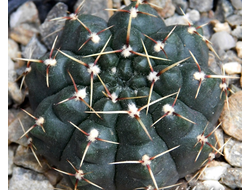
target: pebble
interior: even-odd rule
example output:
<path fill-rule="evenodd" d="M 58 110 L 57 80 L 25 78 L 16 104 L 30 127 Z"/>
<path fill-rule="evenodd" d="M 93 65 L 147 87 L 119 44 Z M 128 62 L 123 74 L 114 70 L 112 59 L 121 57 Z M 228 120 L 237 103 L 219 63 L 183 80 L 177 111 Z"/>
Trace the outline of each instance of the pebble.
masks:
<path fill-rule="evenodd" d="M 19 167 L 14 167 L 13 170 L 12 178 L 9 181 L 9 190 L 32 190 L 36 189 L 43 190 L 53 190 L 54 188 L 43 174 L 40 174 L 31 170 L 26 169 Z"/>
<path fill-rule="evenodd" d="M 34 35 L 29 42 L 25 47 L 23 51 L 22 52 L 22 56 L 25 58 L 31 59 L 30 58 L 34 59 L 38 59 L 42 56 L 47 52 L 47 48 L 42 44 L 41 43 L 36 36 L 37 35 Z"/>
<path fill-rule="evenodd" d="M 242 167 L 242 142 L 232 139 L 230 139 L 224 147 L 224 157 L 230 165 L 237 167 Z"/>
<path fill-rule="evenodd" d="M 223 63 L 233 62 L 237 62 L 241 64 L 242 64 L 242 59 L 241 59 L 237 56 L 236 51 L 232 50 L 227 50 L 229 51 L 224 52 L 222 56 L 221 57 Z"/>
<path fill-rule="evenodd" d="M 242 58 L 242 41 L 238 41 L 236 44 L 236 48 L 235 46 L 237 52 L 237 56 L 240 58 Z"/>
<path fill-rule="evenodd" d="M 209 69 L 215 73 L 216 74 L 220 75 L 222 74 L 220 65 L 219 64 L 217 60 L 216 61 L 216 57 L 214 53 L 209 53 L 209 58 L 208 63 Z"/>
<path fill-rule="evenodd" d="M 205 12 L 211 10 L 213 7 L 213 0 L 209 0 L 203 1 L 201 4 L 200 0 L 189 0 L 189 7 L 195 9 L 196 9 L 200 12 Z"/>
<path fill-rule="evenodd" d="M 17 42 L 22 44 L 23 45 L 27 45 L 32 37 L 39 34 L 39 29 L 32 24 L 28 23 L 21 23 L 21 24 L 15 27 L 10 30 L 10 38 Z"/>
<path fill-rule="evenodd" d="M 14 150 L 13 146 L 8 146 L 8 175 L 11 175 L 13 171 L 14 163 L 13 161 L 14 157 Z"/>
<path fill-rule="evenodd" d="M 235 47 L 236 43 L 233 37 L 228 33 L 224 31 L 220 32 L 217 32 L 213 34 L 210 40 L 212 44 L 214 49 L 218 51 L 216 51 L 219 55 L 219 56 L 226 50 L 228 50 L 234 47 Z"/>
<path fill-rule="evenodd" d="M 188 12 L 187 12 L 185 16 L 181 15 L 183 16 L 181 16 L 177 14 L 173 14 L 175 15 L 169 18 L 165 19 L 165 24 L 168 25 L 174 25 L 178 24 L 183 25 L 188 25 L 188 21 L 189 22 L 193 23 L 199 21 L 200 19 L 200 13 L 196 10 L 192 10 Z"/>
<path fill-rule="evenodd" d="M 38 15 L 38 11 L 35 4 L 31 1 L 28 1 L 22 5 L 14 12 L 10 15 L 9 26 L 10 24 L 10 32 L 9 34 L 10 38 L 17 42 L 22 44 L 23 45 L 27 45 L 32 36 L 39 33 L 38 27 L 40 24 L 39 16 Z"/>
<path fill-rule="evenodd" d="M 235 9 L 242 9 L 242 0 L 231 0 L 231 3 Z"/>
<path fill-rule="evenodd" d="M 215 12 L 215 18 L 222 22 L 224 22 L 226 18 L 234 13 L 234 9 L 230 2 L 227 0 L 221 0 L 219 1 L 218 1 Z"/>
<path fill-rule="evenodd" d="M 53 169 L 51 169 L 47 170 L 47 171 L 43 173 L 48 179 L 53 186 L 57 184 L 62 178 L 63 176 L 58 172 Z"/>
<path fill-rule="evenodd" d="M 224 64 L 223 63 L 223 68 L 227 74 L 231 75 L 236 74 L 240 74 L 242 71 L 242 67 L 240 63 L 236 62 L 229 62 Z"/>
<path fill-rule="evenodd" d="M 35 4 L 31 1 L 28 1 L 22 5 L 14 12 L 13 12 L 10 16 L 9 24 L 11 28 L 17 27 L 18 26 L 23 23 L 32 23 L 36 25 L 40 25 L 40 22 L 37 9 Z"/>
<path fill-rule="evenodd" d="M 219 119 L 222 124 L 221 126 L 225 133 L 241 141 L 242 139 L 242 91 L 240 91 L 233 94 L 228 98 L 229 104 L 229 110 L 226 105 L 225 104 Z"/>
<path fill-rule="evenodd" d="M 16 79 L 16 72 L 14 67 L 15 67 L 14 63 L 8 55 L 8 94 L 17 105 L 18 103 L 18 105 L 22 103 L 24 99 L 24 94 L 20 91 L 19 87 L 15 81 Z"/>
<path fill-rule="evenodd" d="M 230 167 L 232 168 L 228 168 L 226 172 L 224 174 L 220 181 L 222 183 L 233 189 L 238 188 L 242 188 L 242 168 L 234 168 Z"/>
<path fill-rule="evenodd" d="M 113 8 L 109 6 L 111 6 L 111 3 L 109 3 L 109 0 L 85 0 L 85 2 L 83 4 L 82 8 L 79 12 L 79 14 L 89 14 L 97 16 L 102 18 L 107 21 L 111 15 L 110 15 L 109 11 L 105 10 L 105 9 L 109 8 Z M 76 10 L 78 6 L 82 1 L 83 0 L 78 0 L 74 7 L 74 10 Z"/>
<path fill-rule="evenodd" d="M 213 180 L 218 181 L 223 175 L 230 166 L 230 165 L 224 162 L 221 162 L 213 160 L 213 161 L 209 163 L 208 167 L 204 170 L 199 179 L 200 180 L 204 181 L 207 180 Z"/>
<path fill-rule="evenodd" d="M 175 8 L 176 9 L 172 2 L 172 0 L 166 0 L 166 3 L 165 4 L 159 12 L 160 16 L 164 18 L 167 18 L 173 16 L 175 12 Z"/>
<path fill-rule="evenodd" d="M 242 26 L 237 25 L 235 29 L 233 30 L 232 30 L 231 34 L 235 37 L 240 40 L 242 39 Z"/>
<path fill-rule="evenodd" d="M 163 8 L 166 4 L 166 2 L 169 0 L 150 0 L 150 4 L 151 3 L 159 7 Z"/>
<path fill-rule="evenodd" d="M 220 149 L 220 152 L 224 152 L 223 151 L 224 146 L 223 148 L 224 142 L 224 133 L 222 128 L 220 127 L 216 129 L 214 133 L 216 139 L 217 145 L 218 148 L 216 149 Z"/>
<path fill-rule="evenodd" d="M 236 27 L 238 25 L 242 25 L 242 15 L 234 15 L 236 14 L 232 15 L 226 18 L 226 20 L 229 24 L 231 27 Z"/>
<path fill-rule="evenodd" d="M 67 5 L 61 2 L 59 2 L 50 10 L 46 18 L 42 24 L 40 25 L 39 29 L 40 35 L 41 33 L 42 40 L 49 50 L 52 46 L 55 38 L 57 35 L 60 35 L 65 24 L 65 20 L 57 20 L 51 21 L 51 19 L 60 17 L 64 17 L 67 15 L 67 11 L 68 7 Z M 57 31 L 59 32 L 56 32 Z"/>
<path fill-rule="evenodd" d="M 185 0 L 172 0 L 173 3 L 176 8 L 175 12 L 176 10 L 176 14 L 177 13 L 181 15 L 182 15 L 182 13 L 180 9 L 177 7 L 181 7 L 181 8 L 185 13 L 188 6 L 188 2 Z"/>
<path fill-rule="evenodd" d="M 195 187 L 194 185 L 194 189 L 197 190 L 225 190 L 225 187 L 217 181 L 213 180 L 205 180 L 207 181 L 200 182 L 199 181 Z"/>
<path fill-rule="evenodd" d="M 42 166 L 42 167 L 39 165 L 35 157 L 30 149 L 31 148 L 29 148 L 25 146 L 19 145 L 17 149 L 15 154 L 14 161 L 15 165 L 30 169 L 37 172 L 42 173 L 48 170 L 48 168 L 47 164 L 44 159 L 43 159 L 38 155 L 36 154 Z M 35 148 L 34 151 L 36 152 Z"/>
<path fill-rule="evenodd" d="M 8 39 L 8 55 L 12 60 L 18 57 L 20 54 L 19 48 L 17 43 L 13 40 L 9 38 Z"/>
<path fill-rule="evenodd" d="M 215 32 L 220 32 L 224 31 L 228 33 L 232 32 L 231 31 L 231 29 L 228 23 L 227 22 L 221 23 L 222 22 L 217 22 L 214 27 L 215 28 L 213 28 Z"/>
<path fill-rule="evenodd" d="M 27 146 L 27 138 L 25 137 L 19 140 L 19 139 L 23 134 L 24 133 L 20 124 L 18 118 L 20 119 L 26 131 L 34 124 L 34 119 L 32 118 L 22 111 L 17 112 L 15 111 L 13 112 L 12 110 L 12 114 L 8 114 L 9 116 L 13 114 L 14 115 L 10 117 L 15 117 L 15 119 L 11 119 L 11 120 L 8 126 L 8 139 L 9 143 L 13 142 L 19 144 L 24 145 L 22 146 Z M 25 110 L 32 114 L 32 112 L 30 108 L 26 109 Z"/>

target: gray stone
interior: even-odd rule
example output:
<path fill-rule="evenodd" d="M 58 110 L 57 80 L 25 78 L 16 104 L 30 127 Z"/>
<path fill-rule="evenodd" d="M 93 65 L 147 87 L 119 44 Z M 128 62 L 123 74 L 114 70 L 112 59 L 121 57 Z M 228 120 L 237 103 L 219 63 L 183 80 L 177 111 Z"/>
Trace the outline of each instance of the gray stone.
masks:
<path fill-rule="evenodd" d="M 224 149 L 224 157 L 230 165 L 238 167 L 242 167 L 242 142 L 232 139 L 231 138 L 225 146 Z"/>
<path fill-rule="evenodd" d="M 185 13 L 188 6 L 188 4 L 186 0 L 172 0 L 172 3 L 175 5 L 176 9 L 175 11 L 177 11 L 175 12 L 181 15 L 182 15 L 182 13 L 180 9 L 178 8 L 181 7 L 181 8 Z"/>
<path fill-rule="evenodd" d="M 28 138 L 24 137 L 21 139 L 19 139 L 24 133 L 20 124 L 18 118 L 20 119 L 26 131 L 35 123 L 33 118 L 32 118 L 22 111 L 17 112 L 19 113 L 13 113 L 15 118 L 10 121 L 8 127 L 8 140 L 10 143 L 12 142 L 23 145 L 23 146 L 27 146 L 27 139 Z M 30 108 L 25 110 L 29 111 L 28 112 L 32 114 L 32 112 Z M 9 115 L 10 117 L 10 114 Z"/>
<path fill-rule="evenodd" d="M 182 25 L 186 25 L 188 24 L 186 18 L 183 16 L 177 15 L 179 14 L 174 14 L 174 16 L 173 16 L 169 18 L 168 18 L 164 21 L 166 25 L 175 25 L 179 24 Z"/>
<path fill-rule="evenodd" d="M 40 25 L 39 29 L 42 39 L 42 40 L 49 50 L 50 49 L 51 49 L 53 43 L 56 36 L 61 34 L 63 28 L 65 24 L 65 19 L 55 20 L 51 21 L 51 19 L 62 17 L 64 17 L 67 15 L 67 11 L 68 7 L 66 4 L 59 2 L 50 10 L 44 22 Z"/>
<path fill-rule="evenodd" d="M 189 0 L 189 7 L 195 9 L 196 9 L 200 12 L 205 12 L 211 10 L 213 7 L 213 0 L 210 0 L 202 1 L 202 4 L 200 0 Z"/>
<path fill-rule="evenodd" d="M 36 36 L 37 35 L 34 35 L 29 42 L 22 52 L 23 57 L 26 58 L 30 59 L 30 58 L 34 59 L 38 59 L 42 56 L 47 52 L 47 48 L 42 44 L 41 43 Z"/>
<path fill-rule="evenodd" d="M 158 11 L 159 15 L 164 18 L 167 18 L 173 16 L 175 12 L 175 8 L 176 9 L 172 2 L 172 0 L 164 0 L 166 1 L 164 6 L 163 6 L 161 10 Z"/>
<path fill-rule="evenodd" d="M 225 190 L 225 187 L 217 181 L 213 180 L 204 180 L 206 181 L 198 182 L 196 186 L 193 187 L 193 189 L 198 190 Z"/>
<path fill-rule="evenodd" d="M 33 171 L 29 170 L 19 167 L 14 167 L 12 177 L 9 182 L 9 190 L 53 190 L 54 188 L 43 174 L 39 174 Z"/>
<path fill-rule="evenodd" d="M 53 186 L 57 184 L 62 178 L 63 177 L 60 173 L 53 169 L 50 169 L 45 172 L 44 173 L 44 174 L 48 179 Z"/>
<path fill-rule="evenodd" d="M 220 162 L 213 160 L 213 161 L 209 163 L 208 167 L 204 170 L 199 179 L 200 180 L 213 180 L 218 181 L 223 175 L 230 166 L 230 165 L 224 162 Z"/>
<path fill-rule="evenodd" d="M 223 22 L 224 22 L 226 18 L 234 13 L 234 9 L 230 2 L 227 0 L 222 0 L 218 1 L 215 13 L 215 18 L 220 21 Z"/>
<path fill-rule="evenodd" d="M 79 13 L 80 14 L 89 14 L 97 16 L 102 18 L 107 21 L 108 21 L 109 17 L 110 17 L 109 13 L 110 12 L 104 9 L 111 8 L 108 0 L 85 0 L 85 2 L 83 4 L 82 8 Z M 83 0 L 78 0 L 74 7 L 75 11 L 79 5 L 82 1 Z"/>
<path fill-rule="evenodd" d="M 231 3 L 235 9 L 242 9 L 242 0 L 231 0 Z"/>
<path fill-rule="evenodd" d="M 14 163 L 13 161 L 14 157 L 14 150 L 13 146 L 8 146 L 8 175 L 11 175 L 13 171 Z"/>
<path fill-rule="evenodd" d="M 39 34 L 39 31 L 38 26 L 35 26 L 31 23 L 21 23 L 20 25 L 16 26 L 15 27 L 10 29 L 10 38 L 19 43 L 23 45 L 27 45 L 32 37 Z"/>
<path fill-rule="evenodd" d="M 238 25 L 242 25 L 242 16 L 240 15 L 234 15 L 236 14 L 232 15 L 226 18 L 226 21 L 231 25 L 229 26 L 234 27 Z"/>
<path fill-rule="evenodd" d="M 200 13 L 196 10 L 191 10 L 187 12 L 186 15 L 186 16 L 189 21 L 191 21 L 191 23 L 194 23 L 200 20 Z"/>
<path fill-rule="evenodd" d="M 224 184 L 233 189 L 238 188 L 242 188 L 242 168 L 228 168 L 227 170 L 221 179 L 220 182 Z"/>
<path fill-rule="evenodd" d="M 218 32 L 212 35 L 211 39 L 210 40 L 213 46 L 213 47 L 219 55 L 219 56 L 226 50 L 228 50 L 234 47 L 235 47 L 236 43 L 234 39 L 231 35 L 224 31 L 220 32 Z"/>
<path fill-rule="evenodd" d="M 42 173 L 48 170 L 48 168 L 47 164 L 43 158 L 36 153 L 37 158 L 38 157 L 40 164 L 41 162 L 41 167 L 38 163 L 38 162 L 30 149 L 30 148 L 20 145 L 19 145 L 16 151 L 16 153 L 14 159 L 14 163 L 19 166 L 30 169 L 37 172 Z M 35 152 L 37 151 L 33 148 L 33 149 Z"/>
<path fill-rule="evenodd" d="M 239 91 L 229 97 L 228 102 L 229 100 L 229 110 L 227 106 L 228 105 L 224 105 L 221 115 L 219 119 L 222 123 L 222 125 L 221 126 L 225 133 L 239 140 L 242 140 L 242 91 Z"/>
<path fill-rule="evenodd" d="M 18 45 L 15 41 L 9 38 L 8 39 L 8 54 L 9 56 L 12 60 L 18 57 L 20 53 Z"/>
<path fill-rule="evenodd" d="M 235 29 L 230 33 L 238 39 L 241 40 L 242 38 L 242 26 L 237 25 Z"/>
<path fill-rule="evenodd" d="M 15 83 L 16 77 L 15 67 L 14 63 L 8 55 L 8 94 L 16 104 L 21 104 L 23 101 L 25 96 L 24 95 L 20 90 L 16 82 Z"/>
<path fill-rule="evenodd" d="M 36 26 L 40 25 L 40 19 L 39 21 L 38 11 L 35 4 L 31 1 L 28 1 L 22 5 L 14 12 L 10 15 L 10 19 L 9 23 L 11 28 L 13 28 L 21 24 L 22 23 L 32 23 L 38 25 Z"/>
<path fill-rule="evenodd" d="M 242 64 L 242 60 L 237 56 L 236 52 L 232 50 L 229 50 L 225 52 L 221 57 L 223 63 L 233 62 L 237 62 L 241 64 Z"/>
<path fill-rule="evenodd" d="M 219 128 L 215 130 L 214 134 L 216 139 L 217 145 L 218 148 L 216 149 L 220 149 L 220 152 L 224 152 L 223 151 L 224 146 L 223 148 L 224 142 L 224 133 L 222 128 L 220 126 Z"/>

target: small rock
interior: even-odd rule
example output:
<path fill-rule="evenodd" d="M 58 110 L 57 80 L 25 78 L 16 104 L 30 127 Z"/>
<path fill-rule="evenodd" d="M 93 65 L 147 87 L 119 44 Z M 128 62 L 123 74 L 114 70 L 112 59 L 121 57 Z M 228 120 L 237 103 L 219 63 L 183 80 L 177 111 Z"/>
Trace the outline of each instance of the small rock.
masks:
<path fill-rule="evenodd" d="M 35 35 L 39 34 L 39 32 L 38 27 L 36 27 L 33 25 L 29 23 L 21 23 L 21 24 L 15 27 L 10 30 L 10 38 L 17 42 L 21 43 L 23 45 L 27 45 L 32 37 Z"/>
<path fill-rule="evenodd" d="M 188 25 L 188 24 L 187 20 L 185 16 L 181 16 L 177 14 L 173 14 L 175 15 L 169 18 L 165 19 L 165 21 L 164 21 L 167 26 L 170 25 L 176 25 L 178 24 L 183 25 Z"/>
<path fill-rule="evenodd" d="M 204 170 L 199 179 L 200 180 L 213 180 L 218 181 L 223 175 L 230 166 L 230 165 L 224 162 L 220 162 L 213 160 L 213 161 L 209 163 L 208 167 Z"/>
<path fill-rule="evenodd" d="M 36 189 L 43 190 L 53 190 L 54 188 L 46 178 L 44 175 L 36 173 L 36 172 L 19 167 L 14 167 L 13 170 L 12 178 L 9 181 L 9 190 L 32 190 Z"/>
<path fill-rule="evenodd" d="M 241 58 L 242 58 L 242 41 L 238 41 L 236 44 L 236 48 L 235 46 L 237 53 L 238 57 Z"/>
<path fill-rule="evenodd" d="M 220 75 L 222 74 L 220 65 L 219 64 L 217 60 L 216 61 L 216 57 L 215 54 L 210 52 L 209 55 L 208 65 L 210 70 L 219 75 Z"/>
<path fill-rule="evenodd" d="M 162 9 L 159 11 L 160 16 L 164 18 L 167 18 L 173 16 L 175 12 L 175 7 L 172 3 L 172 0 L 166 0 L 166 2 Z"/>
<path fill-rule="evenodd" d="M 48 179 L 53 186 L 57 184 L 62 178 L 62 175 L 58 172 L 53 169 L 48 169 L 50 170 L 47 170 L 44 174 Z"/>
<path fill-rule="evenodd" d="M 14 163 L 19 166 L 21 166 L 25 168 L 32 169 L 32 170 L 37 172 L 42 173 L 48 170 L 48 167 L 46 162 L 40 156 L 36 154 L 37 158 L 38 157 L 40 164 L 41 162 L 42 168 L 38 163 L 38 162 L 30 149 L 30 148 L 20 145 L 19 145 L 16 151 L 16 153 L 14 159 Z M 34 150 L 36 153 L 35 149 Z"/>
<path fill-rule="evenodd" d="M 109 11 L 104 10 L 108 8 L 113 8 L 108 6 L 110 6 L 110 2 L 109 4 L 108 0 L 85 0 L 85 2 L 83 4 L 82 8 L 79 13 L 80 14 L 89 14 L 97 16 L 102 18 L 107 21 L 109 19 L 110 15 L 109 16 Z M 82 0 L 78 0 L 74 7 L 74 9 L 75 11 L 81 2 L 82 4 Z"/>
<path fill-rule="evenodd" d="M 236 52 L 232 50 L 229 50 L 225 52 L 221 57 L 221 58 L 223 62 L 224 63 L 233 62 L 237 62 L 241 64 L 242 64 L 242 59 L 241 59 L 237 56 Z"/>
<path fill-rule="evenodd" d="M 231 3 L 235 9 L 242 9 L 242 0 L 231 0 Z"/>
<path fill-rule="evenodd" d="M 212 44 L 214 49 L 218 51 L 216 52 L 228 50 L 234 47 L 235 47 L 236 43 L 234 39 L 231 35 L 224 31 L 220 32 L 218 32 L 213 34 L 210 40 Z"/>
<path fill-rule="evenodd" d="M 36 36 L 37 35 L 34 35 L 29 42 L 25 48 L 22 52 L 23 57 L 26 58 L 31 59 L 29 58 L 36 59 L 37 59 L 44 55 L 47 51 L 47 48 L 42 44 L 41 43 Z"/>
<path fill-rule="evenodd" d="M 24 93 L 23 95 L 21 90 L 20 92 L 20 90 L 16 82 L 15 83 L 16 78 L 16 74 L 14 66 L 14 63 L 8 55 L 8 94 L 13 100 L 16 104 L 21 104 L 23 102 L 24 98 Z"/>
<path fill-rule="evenodd" d="M 233 94 L 231 95 L 228 100 L 229 102 L 229 110 L 226 105 L 225 104 L 219 119 L 222 123 L 222 125 L 221 126 L 225 133 L 239 140 L 242 140 L 242 91 L 240 91 Z"/>
<path fill-rule="evenodd" d="M 238 74 L 242 72 L 242 67 L 240 63 L 236 62 L 228 62 L 230 63 L 225 63 L 223 66 L 223 68 L 227 74 L 231 75 L 234 74 Z"/>
<path fill-rule="evenodd" d="M 10 19 L 9 23 L 11 28 L 17 27 L 19 25 L 23 23 L 32 23 L 38 25 L 36 26 L 40 25 L 40 21 L 38 15 L 38 11 L 35 4 L 31 1 L 28 1 L 22 5 L 14 12 L 10 15 Z"/>
<path fill-rule="evenodd" d="M 238 167 L 242 167 L 242 142 L 237 141 L 233 139 L 230 139 L 226 145 L 225 144 L 224 151 L 224 156 L 227 161 L 230 165 Z"/>
<path fill-rule="evenodd" d="M 220 32 L 224 31 L 228 33 L 232 32 L 231 31 L 231 29 L 228 23 L 226 22 L 223 23 L 217 22 L 214 27 L 215 28 L 213 28 L 215 32 Z"/>
<path fill-rule="evenodd" d="M 42 39 L 44 43 L 47 47 L 48 49 L 52 49 L 51 48 L 55 39 L 57 35 L 60 35 L 65 24 L 65 20 L 55 20 L 51 21 L 51 19 L 62 17 L 64 17 L 67 15 L 67 11 L 68 7 L 67 5 L 61 2 L 59 2 L 50 10 L 44 22 L 40 25 L 39 29 Z"/>
<path fill-rule="evenodd" d="M 57 183 L 56 188 L 60 189 L 71 190 L 73 189 L 71 188 L 70 187 L 70 186 L 65 178 L 62 178 L 58 184 Z"/>
<path fill-rule="evenodd" d="M 222 130 L 220 126 L 219 128 L 216 129 L 214 133 L 215 139 L 216 137 L 217 146 L 221 153 L 222 151 L 223 153 L 224 138 L 223 128 Z"/>
<path fill-rule="evenodd" d="M 191 23 L 194 23 L 200 20 L 200 13 L 196 10 L 192 10 L 188 12 L 187 11 L 186 16 L 189 21 L 191 21 Z"/>
<path fill-rule="evenodd" d="M 11 175 L 12 174 L 14 165 L 13 166 L 14 152 L 14 148 L 12 146 L 8 146 L 8 175 Z"/>
<path fill-rule="evenodd" d="M 232 15 L 226 18 L 226 21 L 229 23 L 231 27 L 234 27 L 238 25 L 242 25 L 242 15 L 234 15 L 236 14 Z"/>
<path fill-rule="evenodd" d="M 175 9 L 176 13 L 177 13 L 181 15 L 182 15 L 182 13 L 180 9 L 181 8 L 183 10 L 185 13 L 188 6 L 188 2 L 185 0 L 172 0 L 172 1 L 175 6 L 176 8 L 177 6 L 176 11 Z M 177 7 L 179 7 L 181 7 L 179 8 Z"/>
<path fill-rule="evenodd" d="M 242 38 L 242 26 L 237 25 L 235 29 L 230 33 L 238 39 L 241 40 Z"/>
<path fill-rule="evenodd" d="M 17 43 L 13 40 L 9 38 L 8 41 L 8 54 L 11 59 L 14 59 L 18 57 L 20 52 L 19 53 L 19 48 Z"/>
<path fill-rule="evenodd" d="M 227 170 L 221 179 L 221 181 L 220 182 L 228 186 L 233 189 L 238 188 L 242 188 L 242 168 L 228 168 Z"/>
<path fill-rule="evenodd" d="M 12 142 L 23 145 L 23 146 L 27 146 L 27 138 L 25 137 L 19 140 L 19 139 L 24 133 L 18 119 L 20 119 L 26 132 L 33 124 L 34 126 L 34 119 L 32 118 L 22 111 L 17 112 L 19 113 L 14 113 L 15 119 L 10 121 L 12 122 L 10 124 L 9 122 L 8 131 L 8 138 L 9 142 Z M 30 108 L 29 108 L 25 110 L 32 114 L 32 112 Z"/>
<path fill-rule="evenodd" d="M 196 9 L 200 12 L 205 12 L 211 10 L 213 7 L 213 0 L 209 0 L 203 1 L 201 4 L 200 0 L 189 0 L 189 7 L 195 9 Z"/>
<path fill-rule="evenodd" d="M 150 0 L 150 4 L 151 3 L 159 7 L 163 8 L 165 5 L 167 0 Z"/>
<path fill-rule="evenodd" d="M 222 22 L 224 22 L 226 18 L 234 13 L 234 9 L 230 2 L 227 0 L 222 0 L 218 1 L 216 8 L 215 14 L 215 18 Z"/>
<path fill-rule="evenodd" d="M 225 187 L 218 182 L 219 181 L 211 180 L 205 180 L 207 181 L 200 182 L 199 181 L 195 187 L 194 185 L 194 189 L 197 190 L 225 190 Z"/>

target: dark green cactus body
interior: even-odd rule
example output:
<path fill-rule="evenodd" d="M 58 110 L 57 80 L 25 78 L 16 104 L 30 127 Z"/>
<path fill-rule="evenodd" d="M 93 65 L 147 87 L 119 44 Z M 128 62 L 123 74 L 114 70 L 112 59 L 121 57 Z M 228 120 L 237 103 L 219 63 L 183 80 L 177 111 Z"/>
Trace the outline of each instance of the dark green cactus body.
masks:
<path fill-rule="evenodd" d="M 46 84 L 46 64 L 31 63 L 32 71 L 26 76 L 26 81 L 29 88 L 29 95 L 31 106 L 34 110 L 35 117 L 43 116 L 45 121 L 43 125 L 45 132 L 38 126 L 31 130 L 30 134 L 38 152 L 46 157 L 51 165 L 65 172 L 76 173 L 67 160 L 71 162 L 76 168 L 84 171 L 84 178 L 105 189 L 112 190 L 127 190 L 150 185 L 155 186 L 147 166 L 140 163 L 129 164 L 129 163 L 115 165 L 114 162 L 125 161 L 141 161 L 144 155 L 153 157 L 169 149 L 180 146 L 170 152 L 151 160 L 150 167 L 159 188 L 176 183 L 178 179 L 198 169 L 213 149 L 205 144 L 197 161 L 194 162 L 201 145 L 194 146 L 197 141 L 197 136 L 201 134 L 208 123 L 204 136 L 212 131 L 221 111 L 225 96 L 220 97 L 221 91 L 220 87 L 221 79 L 205 78 L 201 83 L 199 95 L 195 98 L 199 83 L 194 77 L 194 73 L 200 71 L 190 53 L 192 52 L 205 74 L 213 74 L 207 67 L 208 57 L 208 49 L 205 43 L 199 35 L 188 31 L 189 26 L 178 26 L 173 30 L 174 26 L 166 26 L 159 16 L 149 5 L 139 4 L 137 16 L 131 20 L 131 27 L 129 39 L 127 37 L 129 19 L 134 3 L 124 9 L 130 12 L 118 12 L 112 16 L 108 22 L 94 16 L 82 15 L 77 18 L 88 27 L 89 31 L 77 20 L 71 20 L 67 21 L 58 46 L 61 51 L 56 54 L 57 65 L 48 67 L 49 88 Z M 158 73 L 175 63 L 184 59 L 187 59 L 178 65 L 158 75 L 158 79 L 154 81 L 150 102 L 156 101 L 163 97 L 172 94 L 171 96 L 149 106 L 148 113 L 146 108 L 152 83 L 148 77 L 152 69 Z M 76 88 L 85 90 L 84 102 L 74 98 L 59 104 L 58 103 L 76 95 Z M 99 189 L 96 186 L 81 179 L 78 183 L 78 189 Z M 111 35 L 111 40 L 96 63 L 96 56 L 84 57 L 93 54 L 100 53 Z M 93 62 L 100 68 L 99 77 L 90 71 L 90 66 Z M 170 32 L 171 34 L 165 42 L 164 47 L 157 52 L 156 41 L 163 41 Z M 165 113 L 163 107 L 168 104 L 175 110 L 158 121 Z M 90 133 L 95 128 L 98 132 L 98 138 L 91 142 Z M 92 41 L 90 33 L 99 33 L 100 40 Z M 212 134 L 207 139 L 210 144 L 215 145 L 215 138 Z M 66 176 L 70 183 L 74 184 L 77 178 Z M 79 168 L 86 147 L 88 147 L 82 166 Z M 118 99 L 113 99 L 104 95 L 113 95 L 114 92 Z M 76 86 L 74 86 L 68 72 L 73 76 Z M 77 126 L 89 135 L 86 135 L 72 125 Z M 129 47 L 133 48 L 125 54 L 123 50 Z M 100 139 L 120 143 L 116 144 L 102 141 Z M 71 58 L 81 60 L 84 64 L 79 63 Z M 41 60 L 48 58 L 50 54 L 46 54 Z M 82 48 L 78 50 L 87 39 L 88 41 Z M 91 84 L 91 78 L 93 74 L 93 88 Z M 179 89 L 178 99 L 174 102 Z M 196 31 L 202 34 L 201 28 Z M 137 109 L 130 110 L 133 106 Z M 164 59 L 160 61 L 157 57 Z M 143 47 L 144 43 L 147 51 Z M 151 56 L 147 58 L 147 54 Z"/>

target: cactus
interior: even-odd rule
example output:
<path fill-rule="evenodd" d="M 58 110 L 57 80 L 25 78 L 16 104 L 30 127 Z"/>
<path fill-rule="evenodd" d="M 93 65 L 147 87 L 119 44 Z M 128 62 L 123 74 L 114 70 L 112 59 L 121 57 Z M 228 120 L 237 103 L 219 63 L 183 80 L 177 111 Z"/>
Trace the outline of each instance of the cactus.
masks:
<path fill-rule="evenodd" d="M 102 19 L 92 15 L 83 15 L 73 14 L 68 17 L 62 34 L 54 43 L 51 51 L 38 60 L 30 59 L 25 81 L 29 90 L 29 98 L 31 107 L 34 111 L 34 116 L 28 113 L 36 122 L 22 137 L 28 133 L 39 154 L 44 156 L 52 167 L 59 172 L 63 173 L 68 181 L 74 188 L 92 190 L 90 189 L 126 190 L 138 188 L 145 189 L 156 189 L 173 185 L 182 177 L 197 170 L 208 157 L 209 153 L 213 151 L 219 152 L 215 147 L 214 127 L 222 109 L 226 95 L 222 80 L 223 76 L 217 76 L 210 71 L 207 64 L 210 44 L 202 35 L 202 28 L 191 25 L 166 26 L 155 10 L 148 4 L 137 1 L 116 12 L 107 23 Z"/>

